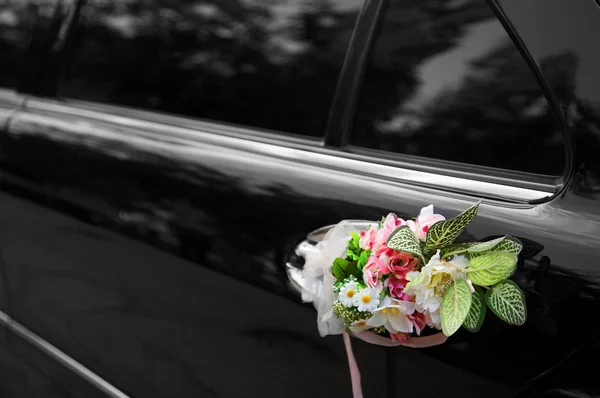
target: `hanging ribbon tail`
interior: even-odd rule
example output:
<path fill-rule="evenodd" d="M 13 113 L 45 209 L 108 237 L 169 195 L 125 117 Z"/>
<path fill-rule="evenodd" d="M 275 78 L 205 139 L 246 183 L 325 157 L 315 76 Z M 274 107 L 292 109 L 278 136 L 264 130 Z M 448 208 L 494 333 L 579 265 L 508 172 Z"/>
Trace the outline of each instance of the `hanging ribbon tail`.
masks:
<path fill-rule="evenodd" d="M 421 337 L 409 337 L 405 340 L 401 341 L 395 341 L 385 337 L 378 335 L 374 333 L 366 331 L 354 334 L 354 336 L 366 342 L 376 345 L 387 347 L 403 346 L 413 348 L 426 348 L 442 344 L 447 341 L 447 337 L 442 333 L 438 333 L 433 335 Z M 343 337 L 348 360 L 352 385 L 353 398 L 363 398 L 360 371 L 352 348 L 351 339 L 348 333 L 344 332 Z"/>
<path fill-rule="evenodd" d="M 361 383 L 361 378 L 359 369 L 353 351 L 350 336 L 344 331 L 343 336 L 344 342 L 347 355 L 350 372 L 352 386 L 353 398 L 363 398 Z"/>

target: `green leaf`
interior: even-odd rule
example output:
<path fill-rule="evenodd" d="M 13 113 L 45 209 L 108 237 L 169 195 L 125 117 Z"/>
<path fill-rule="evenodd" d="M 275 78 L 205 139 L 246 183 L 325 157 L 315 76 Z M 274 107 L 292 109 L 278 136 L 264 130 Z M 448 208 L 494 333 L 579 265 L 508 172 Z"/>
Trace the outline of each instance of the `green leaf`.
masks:
<path fill-rule="evenodd" d="M 478 331 L 481 327 L 485 318 L 486 312 L 486 307 L 485 296 L 483 292 L 480 287 L 475 286 L 475 291 L 472 295 L 472 303 L 468 314 L 462 326 L 469 331 L 474 333 Z"/>
<path fill-rule="evenodd" d="M 332 266 L 331 271 L 336 280 L 339 281 L 353 275 L 353 276 L 362 278 L 362 272 L 358 268 L 357 263 L 346 259 L 340 258 L 336 258 L 333 262 Z"/>
<path fill-rule="evenodd" d="M 352 231 L 351 233 L 351 237 L 352 237 L 351 241 L 354 247 L 358 248 L 359 247 L 360 237 L 356 232 Z"/>
<path fill-rule="evenodd" d="M 348 248 L 346 253 L 348 258 L 349 258 L 354 261 L 358 261 L 359 260 L 359 256 L 352 250 Z"/>
<path fill-rule="evenodd" d="M 336 258 L 333 262 L 332 268 L 331 270 L 334 277 L 338 280 L 345 278 L 349 263 L 348 261 L 342 258 Z"/>
<path fill-rule="evenodd" d="M 491 252 L 504 252 L 511 253 L 517 255 L 521 252 L 523 245 L 519 240 L 511 236 L 506 236 L 503 240 L 485 251 L 469 251 L 467 255 L 471 259 L 472 259 Z"/>
<path fill-rule="evenodd" d="M 472 296 L 469 285 L 464 279 L 456 280 L 445 292 L 440 309 L 440 315 L 443 333 L 447 336 L 450 336 L 456 332 L 464 322 L 469 312 L 472 302 Z"/>
<path fill-rule="evenodd" d="M 477 204 L 464 211 L 455 218 L 449 220 L 439 221 L 432 225 L 427 233 L 426 246 L 428 248 L 438 248 L 452 244 L 456 238 L 457 238 L 470 222 L 474 220 L 477 214 L 478 207 L 480 202 L 477 203 Z"/>
<path fill-rule="evenodd" d="M 423 265 L 425 264 L 425 260 L 421 248 L 419 240 L 408 226 L 401 226 L 392 232 L 388 238 L 386 243 L 389 248 L 400 251 L 409 253 L 418 258 Z"/>
<path fill-rule="evenodd" d="M 518 255 L 521 250 L 522 244 L 515 238 L 508 236 L 505 236 L 484 242 L 473 242 L 448 245 L 441 249 L 440 256 L 443 259 L 451 257 L 452 255 L 465 253 L 468 258 L 475 258 L 488 252 L 501 252 L 503 251 L 516 254 Z"/>
<path fill-rule="evenodd" d="M 507 237 L 505 236 L 499 238 L 484 242 L 478 242 L 475 244 L 468 247 L 467 252 L 483 252 L 488 251 L 492 249 L 497 245 L 501 243 Z"/>
<path fill-rule="evenodd" d="M 357 266 L 359 270 L 362 270 L 366 263 L 371 253 L 370 249 L 369 251 L 363 251 L 361 254 L 359 259 L 358 260 Z"/>
<path fill-rule="evenodd" d="M 520 288 L 512 280 L 503 280 L 495 285 L 485 293 L 485 299 L 487 304 L 494 314 L 506 322 L 511 325 L 523 325 L 527 317 L 527 310 L 524 295 Z"/>
<path fill-rule="evenodd" d="M 467 277 L 471 280 L 473 284 L 481 286 L 490 286 L 512 275 L 516 269 L 517 255 L 505 252 L 490 252 L 470 260 L 467 270 Z"/>
<path fill-rule="evenodd" d="M 490 251 L 499 252 L 506 252 L 511 253 L 517 255 L 521 252 L 523 245 L 521 241 L 511 236 L 506 236 L 504 240 L 497 245 L 493 247 Z"/>
<path fill-rule="evenodd" d="M 359 270 L 356 262 L 349 262 L 347 268 L 346 272 L 346 276 L 354 275 L 354 276 L 358 277 L 360 276 L 362 280 L 362 273 L 359 273 Z"/>
<path fill-rule="evenodd" d="M 451 257 L 456 254 L 466 253 L 470 247 L 478 244 L 480 242 L 470 242 L 472 243 L 467 243 L 453 244 L 446 246 L 440 250 L 440 258 L 445 259 Z"/>

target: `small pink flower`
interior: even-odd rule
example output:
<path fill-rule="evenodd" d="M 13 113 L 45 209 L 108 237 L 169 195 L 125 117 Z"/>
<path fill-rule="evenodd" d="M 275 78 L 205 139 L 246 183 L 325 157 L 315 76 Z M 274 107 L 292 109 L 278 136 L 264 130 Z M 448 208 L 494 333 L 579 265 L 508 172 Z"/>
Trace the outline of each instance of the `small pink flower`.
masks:
<path fill-rule="evenodd" d="M 389 213 L 385 220 L 383 224 L 382 229 L 388 230 L 391 232 L 397 228 L 403 225 L 404 225 L 404 220 L 398 218 L 396 214 L 392 213 Z"/>
<path fill-rule="evenodd" d="M 406 222 L 406 223 L 421 241 L 425 241 L 427 233 L 432 225 L 437 222 L 445 220 L 445 217 L 439 214 L 434 213 L 433 205 L 429 205 L 429 206 L 422 208 L 420 214 L 415 221 L 410 220 Z"/>
<path fill-rule="evenodd" d="M 368 231 L 361 231 L 360 233 L 360 237 L 359 244 L 361 249 L 365 250 L 369 250 L 373 248 L 373 246 L 375 239 L 377 235 L 377 229 L 375 226 L 371 226 Z"/>
<path fill-rule="evenodd" d="M 406 224 L 405 220 L 398 218 L 394 213 L 390 213 L 386 218 L 382 226 L 379 230 L 375 239 L 373 249 L 379 249 L 385 246 L 387 240 L 391 233 L 396 229 L 401 226 Z"/>
<path fill-rule="evenodd" d="M 388 288 L 391 296 L 398 299 L 405 301 L 409 301 L 410 296 L 406 295 L 403 291 L 406 286 L 409 282 L 404 278 L 398 278 L 393 276 L 389 278 L 384 282 L 384 287 Z"/>
<path fill-rule="evenodd" d="M 418 335 L 420 335 L 421 331 L 424 329 L 427 324 L 426 318 L 424 314 L 416 311 L 409 315 L 408 316 L 409 318 L 413 324 L 414 327 L 417 334 Z"/>

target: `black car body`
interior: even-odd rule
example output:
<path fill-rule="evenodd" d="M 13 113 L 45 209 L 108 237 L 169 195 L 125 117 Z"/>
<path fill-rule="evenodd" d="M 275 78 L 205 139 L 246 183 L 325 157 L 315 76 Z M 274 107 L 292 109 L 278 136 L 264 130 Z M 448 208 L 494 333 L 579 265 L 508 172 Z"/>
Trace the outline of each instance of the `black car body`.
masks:
<path fill-rule="evenodd" d="M 309 1 L 203 1 L 5 0 L 0 3 L 0 190 L 1 311 L 0 391 L 1 397 L 349 397 L 350 383 L 342 338 L 318 336 L 314 309 L 298 297 L 302 263 L 293 251 L 313 231 L 344 219 L 377 219 L 391 211 L 408 218 L 430 203 L 449 218 L 483 198 L 478 217 L 466 232 L 477 241 L 503 234 L 515 235 L 526 244 L 514 279 L 525 292 L 529 314 L 524 327 L 510 327 L 489 317 L 478 334 L 461 331 L 440 347 L 418 350 L 380 347 L 354 342 L 366 396 L 475 397 L 600 397 L 596 371 L 600 346 L 600 63 L 600 8 L 595 0 Z"/>

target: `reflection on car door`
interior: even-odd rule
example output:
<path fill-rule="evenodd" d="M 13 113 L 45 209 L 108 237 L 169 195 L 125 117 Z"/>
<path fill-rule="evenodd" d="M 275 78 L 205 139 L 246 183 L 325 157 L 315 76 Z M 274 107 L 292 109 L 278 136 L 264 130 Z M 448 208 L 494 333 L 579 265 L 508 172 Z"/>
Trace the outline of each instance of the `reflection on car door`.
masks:
<path fill-rule="evenodd" d="M 313 173 L 298 173 L 300 165 L 201 142 L 208 135 L 151 123 L 130 129 L 127 125 L 143 123 L 131 118 L 124 124 L 112 123 L 110 114 L 79 110 L 67 106 L 31 101 L 27 111 L 14 116 L 9 134 L 3 136 L 4 160 L 13 172 L 4 181 L 2 222 L 13 227 L 0 238 L 4 249 L 14 318 L 126 393 L 136 396 L 244 396 L 246 391 L 263 391 L 259 396 L 349 395 L 344 349 L 339 338 L 320 339 L 316 330 L 314 311 L 300 304 L 288 284 L 284 263 L 285 249 L 291 247 L 317 226 L 360 213 L 363 205 L 324 197 L 330 176 L 315 168 Z M 385 364 L 383 348 L 359 347 L 358 356 Z M 381 367 L 363 372 L 365 385 L 386 385 Z"/>

